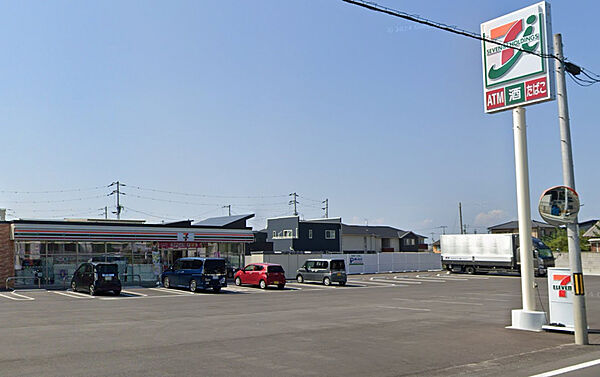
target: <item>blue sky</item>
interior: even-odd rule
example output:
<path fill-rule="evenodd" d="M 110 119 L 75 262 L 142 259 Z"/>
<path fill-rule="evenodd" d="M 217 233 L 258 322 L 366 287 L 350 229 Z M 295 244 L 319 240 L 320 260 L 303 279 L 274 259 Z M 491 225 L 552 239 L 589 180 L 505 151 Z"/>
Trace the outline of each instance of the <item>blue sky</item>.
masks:
<path fill-rule="evenodd" d="M 256 212 L 255 228 L 263 227 L 266 217 L 290 214 L 287 193 L 298 192 L 300 213 L 307 218 L 323 216 L 319 201 L 329 198 L 331 216 L 341 216 L 346 223 L 387 224 L 437 238 L 443 224 L 452 232 L 458 231 L 458 202 L 462 202 L 464 222 L 481 233 L 487 226 L 517 218 L 511 112 L 487 115 L 483 111 L 480 45 L 477 41 L 416 25 L 338 1 L 199 1 L 3 2 L 0 14 L 0 45 L 4 53 L 0 65 L 3 89 L 0 93 L 4 166 L 0 187 L 0 207 L 9 208 L 10 218 L 98 217 L 100 207 L 115 205 L 107 184 L 119 180 L 129 185 L 123 189 L 124 217 L 155 221 L 185 218 L 198 219 L 225 214 L 222 205 L 232 204 L 233 213 Z M 583 88 L 568 82 L 577 190 L 583 203 L 581 219 L 600 218 L 598 165 L 597 161 L 599 85 Z M 557 105 L 551 102 L 527 108 L 531 194 L 535 219 L 537 199 L 545 188 L 562 183 Z M 600 72 L 600 56 L 592 32 L 600 7 L 595 1 L 553 2 L 553 32 L 562 33 L 567 58 L 593 71 Z M 480 23 L 534 3 L 522 1 L 380 1 L 387 6 L 477 32 Z M 24 192 L 78 189 L 82 191 L 33 194 Z M 147 189 L 195 194 L 186 196 Z"/>

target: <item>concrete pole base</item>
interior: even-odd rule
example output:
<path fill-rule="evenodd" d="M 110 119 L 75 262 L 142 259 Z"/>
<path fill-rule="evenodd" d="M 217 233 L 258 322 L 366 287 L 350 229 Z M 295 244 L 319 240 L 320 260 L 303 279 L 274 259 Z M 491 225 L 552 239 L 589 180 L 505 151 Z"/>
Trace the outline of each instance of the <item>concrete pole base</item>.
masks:
<path fill-rule="evenodd" d="M 512 310 L 512 325 L 506 328 L 513 329 L 531 331 L 542 331 L 542 327 L 547 324 L 546 316 L 546 312 L 534 311 L 529 311 L 521 309 Z"/>

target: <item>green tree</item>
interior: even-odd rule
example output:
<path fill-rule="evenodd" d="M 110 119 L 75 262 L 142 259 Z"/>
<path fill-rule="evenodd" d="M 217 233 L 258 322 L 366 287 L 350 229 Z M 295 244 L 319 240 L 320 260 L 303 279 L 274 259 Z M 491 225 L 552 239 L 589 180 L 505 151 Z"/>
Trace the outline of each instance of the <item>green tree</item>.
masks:
<path fill-rule="evenodd" d="M 552 236 L 548 236 L 543 238 L 543 242 L 553 251 L 568 252 L 568 241 L 567 232 L 566 228 L 558 228 L 556 232 Z M 583 231 L 580 231 L 580 238 L 579 236 L 580 243 L 580 247 L 581 251 L 590 251 L 590 245 L 587 237 L 583 237 Z"/>

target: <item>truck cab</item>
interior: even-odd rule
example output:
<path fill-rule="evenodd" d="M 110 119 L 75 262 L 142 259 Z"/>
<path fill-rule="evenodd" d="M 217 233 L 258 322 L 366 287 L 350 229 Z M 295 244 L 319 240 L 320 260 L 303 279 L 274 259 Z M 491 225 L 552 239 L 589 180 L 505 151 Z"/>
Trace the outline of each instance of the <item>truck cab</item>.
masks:
<path fill-rule="evenodd" d="M 548 267 L 555 267 L 555 259 L 550 248 L 542 241 L 536 237 L 532 238 L 532 243 L 534 254 L 534 259 L 537 263 L 536 276 L 546 276 Z"/>

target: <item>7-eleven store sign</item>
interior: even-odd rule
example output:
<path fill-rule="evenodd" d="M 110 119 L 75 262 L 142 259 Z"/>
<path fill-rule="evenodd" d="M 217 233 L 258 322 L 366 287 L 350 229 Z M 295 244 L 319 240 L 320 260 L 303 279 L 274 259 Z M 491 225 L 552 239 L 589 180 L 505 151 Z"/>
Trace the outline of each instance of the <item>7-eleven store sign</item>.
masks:
<path fill-rule="evenodd" d="M 572 275 L 570 269 L 566 268 L 558 268 L 552 267 L 548 269 L 548 276 L 547 280 L 548 284 L 548 288 L 550 323 L 561 325 L 568 329 L 573 327 L 573 307 L 572 309 L 574 291 Z"/>
<path fill-rule="evenodd" d="M 484 78 L 484 108 L 486 113 L 501 111 L 515 107 L 555 99 L 552 69 L 554 64 L 553 59 L 545 58 L 537 55 L 552 54 L 550 14 L 550 6 L 545 2 L 541 2 L 487 22 L 481 25 L 481 37 L 504 44 L 482 41 L 483 74 Z"/>

